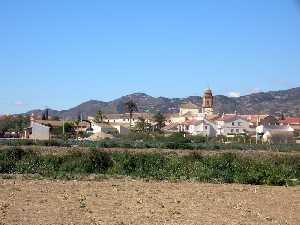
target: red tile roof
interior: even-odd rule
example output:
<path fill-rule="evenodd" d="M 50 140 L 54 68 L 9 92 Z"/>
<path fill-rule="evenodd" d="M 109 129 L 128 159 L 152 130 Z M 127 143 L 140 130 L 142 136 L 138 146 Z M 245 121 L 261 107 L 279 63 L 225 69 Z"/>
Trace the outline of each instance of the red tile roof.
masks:
<path fill-rule="evenodd" d="M 289 117 L 285 118 L 285 119 L 280 121 L 281 123 L 286 124 L 300 124 L 300 118 L 298 117 L 299 118 L 293 117 Z"/>
<path fill-rule="evenodd" d="M 210 121 L 215 121 L 219 119 L 221 117 L 218 115 L 208 115 L 207 114 L 206 119 Z"/>

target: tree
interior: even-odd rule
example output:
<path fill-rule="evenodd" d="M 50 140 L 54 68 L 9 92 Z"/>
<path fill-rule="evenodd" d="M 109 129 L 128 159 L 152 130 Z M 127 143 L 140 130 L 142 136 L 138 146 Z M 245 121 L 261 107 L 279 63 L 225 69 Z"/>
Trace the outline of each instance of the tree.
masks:
<path fill-rule="evenodd" d="M 94 122 L 98 123 L 102 123 L 105 117 L 103 112 L 100 110 L 96 113 L 94 120 Z"/>
<path fill-rule="evenodd" d="M 42 120 L 46 120 L 46 116 L 44 112 L 42 114 Z"/>
<path fill-rule="evenodd" d="M 136 104 L 137 103 L 135 103 L 131 100 L 125 103 L 125 104 L 128 114 L 129 112 L 130 118 L 130 127 L 132 126 L 132 122 L 133 114 L 134 112 L 138 112 L 138 108 Z"/>
<path fill-rule="evenodd" d="M 165 125 L 166 118 L 165 117 L 161 112 L 158 112 L 158 113 L 154 115 L 154 120 L 156 124 L 155 125 L 157 130 L 160 131 L 161 131 L 161 130 Z"/>
<path fill-rule="evenodd" d="M 135 126 L 136 131 L 140 132 L 144 132 L 146 128 L 146 122 L 145 118 L 141 117 L 139 117 L 137 122 Z"/>
<path fill-rule="evenodd" d="M 30 120 L 29 116 L 26 116 L 19 115 L 15 116 L 7 116 L 3 117 L 0 121 L 0 136 L 1 136 L 6 132 L 16 132 L 20 133 L 21 132 L 30 125 Z"/>

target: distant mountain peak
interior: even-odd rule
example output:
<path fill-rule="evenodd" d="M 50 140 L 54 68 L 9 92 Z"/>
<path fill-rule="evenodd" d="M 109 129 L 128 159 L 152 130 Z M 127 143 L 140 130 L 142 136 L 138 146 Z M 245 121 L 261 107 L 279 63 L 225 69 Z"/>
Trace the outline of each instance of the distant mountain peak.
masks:
<path fill-rule="evenodd" d="M 215 111 L 218 112 L 232 113 L 236 110 L 242 114 L 253 114 L 262 113 L 279 115 L 283 113 L 289 116 L 300 116 L 300 87 L 287 90 L 275 91 L 256 93 L 235 98 L 219 95 L 215 96 Z M 172 112 L 178 112 L 180 105 L 186 102 L 191 102 L 201 107 L 201 96 L 192 96 L 185 98 L 179 98 L 153 97 L 144 93 L 136 92 L 108 102 L 105 102 L 97 100 L 90 100 L 68 110 L 59 111 L 55 110 L 49 110 L 49 115 L 63 117 L 67 119 L 73 119 L 78 118 L 78 114 L 81 113 L 87 116 L 94 116 L 97 111 L 101 110 L 105 113 L 122 113 L 126 112 L 126 108 L 123 104 L 130 99 L 136 102 L 140 112 L 154 112 L 161 111 L 167 113 Z M 44 110 L 34 110 L 27 113 L 28 114 L 35 113 L 39 115 Z"/>

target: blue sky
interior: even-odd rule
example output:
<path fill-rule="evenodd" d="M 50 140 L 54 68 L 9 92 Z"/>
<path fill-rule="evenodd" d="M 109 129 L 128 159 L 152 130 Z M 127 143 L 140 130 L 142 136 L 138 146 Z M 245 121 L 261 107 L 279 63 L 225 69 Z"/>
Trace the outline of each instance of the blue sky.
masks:
<path fill-rule="evenodd" d="M 46 1 L 34 0 L 11 0 L 0 2 L 0 78 L 2 95 L 0 97 L 0 113 L 16 113 L 47 106 L 58 109 L 65 109 L 90 99 L 109 100 L 135 92 L 144 92 L 153 96 L 182 97 L 201 94 L 203 89 L 210 86 L 216 94 L 233 95 L 246 94 L 258 91 L 277 90 L 300 86 L 300 5 L 298 0 L 229 0 L 225 1 L 215 0 L 189 0 L 185 1 L 167 0 L 161 1 L 115 0 L 105 1 L 91 0 L 87 1 L 57 0 Z"/>

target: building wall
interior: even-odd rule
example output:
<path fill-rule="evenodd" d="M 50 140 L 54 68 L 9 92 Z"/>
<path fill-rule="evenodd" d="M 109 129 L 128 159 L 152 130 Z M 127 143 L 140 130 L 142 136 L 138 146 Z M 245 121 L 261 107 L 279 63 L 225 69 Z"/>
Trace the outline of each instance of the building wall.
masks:
<path fill-rule="evenodd" d="M 184 117 L 175 116 L 173 117 L 169 117 L 168 119 L 169 123 L 182 123 L 187 119 Z"/>
<path fill-rule="evenodd" d="M 121 135 L 125 135 L 129 134 L 129 129 L 123 126 L 119 125 L 113 125 L 113 127 L 117 129 L 119 134 Z"/>
<path fill-rule="evenodd" d="M 211 135 L 211 131 L 210 133 L 211 128 L 210 126 L 203 123 L 202 123 L 198 125 L 190 125 L 189 128 L 188 132 L 193 135 L 211 136 L 209 135 Z"/>
<path fill-rule="evenodd" d="M 217 135 L 224 135 L 226 136 L 230 134 L 243 134 L 247 132 L 250 132 L 250 126 L 248 121 L 240 119 L 238 119 L 230 122 L 218 121 L 217 124 L 218 126 Z"/>
<path fill-rule="evenodd" d="M 30 135 L 30 139 L 39 140 L 49 140 L 50 138 L 50 128 L 46 126 L 33 122 L 32 123 L 31 125 L 32 129 L 32 134 Z"/>

